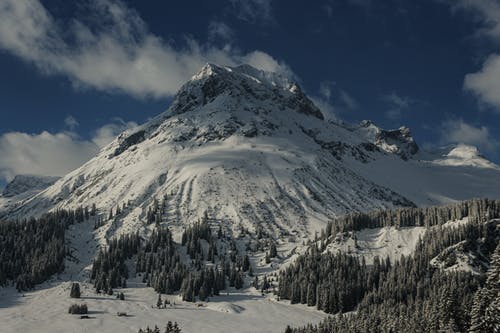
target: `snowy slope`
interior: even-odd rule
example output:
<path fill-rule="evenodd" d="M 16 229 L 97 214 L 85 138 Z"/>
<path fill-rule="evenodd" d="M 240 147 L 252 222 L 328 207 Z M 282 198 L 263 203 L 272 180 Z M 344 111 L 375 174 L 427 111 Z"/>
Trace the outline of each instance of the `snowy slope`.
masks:
<path fill-rule="evenodd" d="M 9 212 L 10 217 L 38 215 L 48 210 L 96 205 L 103 216 L 108 216 L 110 210 L 127 203 L 127 209 L 106 226 L 106 237 L 143 228 L 148 210 L 156 201 L 165 201 L 163 221 L 171 225 L 195 222 L 205 211 L 234 230 L 241 224 L 253 231 L 259 225 L 276 235 L 292 232 L 305 235 L 319 229 L 332 217 L 349 212 L 417 205 L 430 205 L 481 196 L 500 197 L 500 169 L 494 165 L 488 169 L 468 164 L 454 164 L 422 159 L 422 155 L 407 128 L 386 131 L 367 121 L 355 126 L 325 121 L 320 111 L 306 96 L 297 84 L 277 74 L 260 71 L 246 65 L 231 68 L 208 64 L 181 88 L 169 109 L 144 125 L 123 133 L 94 158 L 18 208 Z"/>
<path fill-rule="evenodd" d="M 41 333 L 66 332 L 88 332 L 111 333 L 118 332 L 137 333 L 140 328 L 159 326 L 163 331 L 167 321 L 177 321 L 183 333 L 205 332 L 209 333 L 230 332 L 249 333 L 260 332 L 264 333 L 281 332 L 289 325 L 301 325 L 305 323 L 317 323 L 328 316 L 324 313 L 304 305 L 292 305 L 287 301 L 276 302 L 273 298 L 264 297 L 255 291 L 230 291 L 228 296 L 213 297 L 212 301 L 203 307 L 197 307 L 195 303 L 182 302 L 177 296 L 169 296 L 171 302 L 176 302 L 175 306 L 165 309 L 152 308 L 158 297 L 152 288 L 141 286 L 123 289 L 125 300 L 121 301 L 114 296 L 96 295 L 91 285 L 82 284 L 82 298 L 77 301 L 88 304 L 90 320 L 81 320 L 78 315 L 68 314 L 68 307 L 77 300 L 69 298 L 70 282 L 45 284 L 41 289 L 21 294 L 16 292 L 14 288 L 0 289 L 0 331 L 5 332 Z M 116 312 L 125 312 L 130 316 L 118 317 Z"/>
<path fill-rule="evenodd" d="M 400 259 L 401 255 L 407 256 L 413 253 L 420 237 L 422 237 L 426 231 L 426 227 L 407 227 L 401 228 L 387 227 L 381 228 L 374 228 L 348 233 L 339 233 L 329 243 L 325 251 L 333 253 L 341 252 L 364 258 L 367 264 L 371 265 L 375 257 L 382 259 L 388 258 L 393 262 Z"/>

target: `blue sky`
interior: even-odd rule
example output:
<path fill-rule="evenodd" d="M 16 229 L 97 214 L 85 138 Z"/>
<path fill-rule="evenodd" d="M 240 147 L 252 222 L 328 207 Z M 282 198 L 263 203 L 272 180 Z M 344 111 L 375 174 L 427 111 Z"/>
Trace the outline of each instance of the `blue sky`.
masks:
<path fill-rule="evenodd" d="M 18 173 L 62 175 L 91 157 L 116 134 L 165 110 L 177 88 L 206 62 L 232 65 L 244 63 L 294 76 L 309 95 L 330 116 L 352 122 L 370 119 L 384 128 L 410 127 L 419 146 L 429 147 L 462 142 L 475 145 L 492 160 L 500 163 L 500 1 L 496 0 L 388 0 L 384 1 L 366 0 L 282 1 L 275 0 L 151 1 L 86 0 L 77 2 L 61 0 L 4 0 L 0 5 L 0 155 L 0 186 Z"/>

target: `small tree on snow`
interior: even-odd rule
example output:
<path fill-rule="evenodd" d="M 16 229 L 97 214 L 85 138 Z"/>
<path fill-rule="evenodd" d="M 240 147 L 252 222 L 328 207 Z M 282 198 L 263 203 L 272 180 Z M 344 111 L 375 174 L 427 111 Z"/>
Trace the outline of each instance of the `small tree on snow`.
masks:
<path fill-rule="evenodd" d="M 71 287 L 70 296 L 72 298 L 80 298 L 81 294 L 80 290 L 80 286 L 79 283 L 73 283 Z"/>

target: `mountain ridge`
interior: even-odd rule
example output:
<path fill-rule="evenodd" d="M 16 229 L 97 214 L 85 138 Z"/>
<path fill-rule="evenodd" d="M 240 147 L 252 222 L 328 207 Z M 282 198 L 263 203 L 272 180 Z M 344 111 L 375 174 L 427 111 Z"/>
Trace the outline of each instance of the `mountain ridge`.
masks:
<path fill-rule="evenodd" d="M 408 190 L 403 182 L 413 171 L 417 178 L 427 176 L 430 164 L 439 179 L 450 171 L 448 166 L 438 166 L 415 159 L 420 149 L 406 127 L 386 132 L 369 121 L 356 125 L 344 125 L 325 120 L 320 111 L 293 81 L 277 74 L 261 71 L 248 66 L 228 67 L 207 64 L 189 81 L 181 87 L 169 109 L 146 123 L 121 134 L 94 158 L 7 214 L 13 217 L 33 215 L 60 208 L 74 209 L 82 205 L 96 205 L 102 217 L 124 205 L 128 207 L 107 223 L 101 236 L 104 240 L 112 235 L 139 229 L 147 231 L 147 216 L 156 203 L 162 202 L 160 222 L 169 225 L 180 225 L 192 223 L 207 213 L 219 220 L 230 230 L 235 230 L 241 225 L 252 230 L 263 227 L 276 236 L 291 233 L 302 236 L 310 235 L 334 217 L 350 212 L 440 203 L 469 198 L 470 193 L 426 193 L 411 182 Z M 494 184 L 482 182 L 470 191 L 473 195 L 498 193 Z M 444 180 L 454 183 L 465 170 L 459 170 Z M 471 169 L 473 181 L 483 177 Z M 431 178 L 426 181 L 431 189 L 436 180 Z M 392 176 L 402 171 L 402 180 Z"/>

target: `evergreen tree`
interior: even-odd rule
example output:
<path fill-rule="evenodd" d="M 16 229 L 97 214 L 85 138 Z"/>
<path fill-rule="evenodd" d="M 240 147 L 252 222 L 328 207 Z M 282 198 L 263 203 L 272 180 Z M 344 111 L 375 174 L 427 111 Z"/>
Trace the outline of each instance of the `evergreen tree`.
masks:
<path fill-rule="evenodd" d="M 80 287 L 79 283 L 72 283 L 71 287 L 70 296 L 72 298 L 80 298 L 81 293 L 80 292 Z"/>
<path fill-rule="evenodd" d="M 158 294 L 157 302 L 156 304 L 157 308 L 161 308 L 163 304 L 161 297 L 161 294 Z"/>
<path fill-rule="evenodd" d="M 273 258 L 277 257 L 277 250 L 276 245 L 273 241 L 273 243 L 271 243 L 269 254 L 270 257 Z"/>

